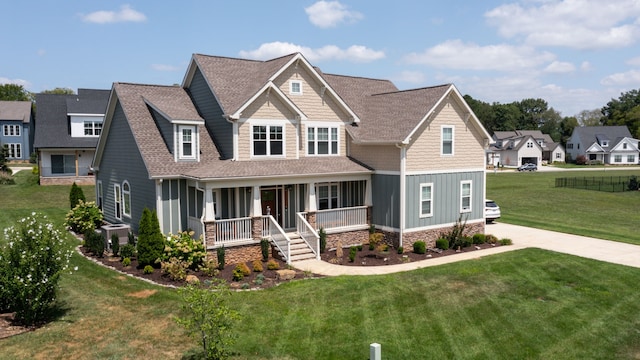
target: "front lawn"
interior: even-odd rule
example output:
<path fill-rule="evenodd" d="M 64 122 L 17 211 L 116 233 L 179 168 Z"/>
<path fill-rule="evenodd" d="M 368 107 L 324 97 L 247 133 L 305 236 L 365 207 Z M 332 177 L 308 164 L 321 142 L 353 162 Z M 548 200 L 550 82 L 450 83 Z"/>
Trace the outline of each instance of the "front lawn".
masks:
<path fill-rule="evenodd" d="M 487 173 L 487 197 L 497 202 L 501 209 L 501 217 L 500 221 L 515 224 L 635 244 L 640 244 L 640 235 L 637 230 L 640 222 L 640 191 L 612 193 L 568 188 L 555 188 L 556 177 L 575 177 L 626 176 L 635 175 L 640 177 L 640 171 L 624 170 L 608 171 L 583 171 L 516 173 Z"/>
<path fill-rule="evenodd" d="M 455 358 L 460 359 L 518 359 L 637 358 L 640 353 L 640 341 L 636 331 L 640 326 L 640 294 L 635 290 L 640 278 L 640 270 L 536 249 L 526 249 L 478 259 L 384 276 L 348 276 L 296 281 L 266 290 L 231 293 L 230 305 L 243 315 L 235 330 L 239 337 L 234 349 L 237 359 L 368 359 L 370 342 L 381 343 L 383 357 L 391 359 Z M 178 314 L 179 299 L 175 291 L 146 283 L 100 267 L 75 254 L 71 264 L 80 270 L 61 279 L 59 318 L 36 331 L 0 340 L 0 359 L 63 358 L 73 359 L 180 358 L 197 346 L 172 319 Z M 0 202 L 0 227 L 11 226 L 15 219 L 41 209 L 61 222 L 68 207 L 68 187 L 30 187 L 31 191 L 21 188 L 29 178 L 18 176 L 19 185 L 0 187 L 0 198 L 12 197 L 13 202 Z M 541 174 L 497 174 L 500 181 L 512 179 L 516 188 L 520 182 L 543 183 Z M 503 207 L 503 217 L 513 203 L 503 203 L 499 193 L 490 193 Z M 509 185 L 505 183 L 499 186 L 488 176 L 492 192 Z M 78 242 L 69 236 L 69 246 Z"/>

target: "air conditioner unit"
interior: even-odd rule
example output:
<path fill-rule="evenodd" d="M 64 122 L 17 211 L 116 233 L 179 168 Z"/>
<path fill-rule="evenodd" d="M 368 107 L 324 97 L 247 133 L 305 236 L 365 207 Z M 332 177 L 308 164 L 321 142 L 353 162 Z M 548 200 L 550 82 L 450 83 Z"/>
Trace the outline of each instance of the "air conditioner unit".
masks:
<path fill-rule="evenodd" d="M 105 248 L 112 249 L 109 245 L 114 234 L 118 237 L 119 241 L 118 242 L 119 245 L 123 245 L 128 243 L 128 235 L 131 230 L 130 225 L 126 224 L 111 224 L 107 225 L 103 225 L 101 228 L 103 238 L 105 242 Z"/>

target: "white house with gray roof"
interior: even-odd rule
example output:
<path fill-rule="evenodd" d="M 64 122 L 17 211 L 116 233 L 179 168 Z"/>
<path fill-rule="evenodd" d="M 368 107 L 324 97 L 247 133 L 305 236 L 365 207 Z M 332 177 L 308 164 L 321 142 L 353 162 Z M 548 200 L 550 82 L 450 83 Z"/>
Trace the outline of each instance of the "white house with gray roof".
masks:
<path fill-rule="evenodd" d="M 144 206 L 156 210 L 163 233 L 175 233 L 189 229 L 202 236 L 208 250 L 224 246 L 234 259 L 260 258 L 259 240 L 268 238 L 287 261 L 319 256 L 318 230 L 324 229 L 328 235 L 328 248 L 367 242 L 370 225 L 384 233 L 388 242 L 409 249 L 416 240 L 426 240 L 432 247 L 441 233 L 450 229 L 463 218 L 470 232 L 484 232 L 485 171 L 484 152 L 492 139 L 452 84 L 401 91 L 387 80 L 325 74 L 310 64 L 302 54 L 295 53 L 267 61 L 261 61 L 193 54 L 181 87 L 122 83 L 114 83 L 93 165 L 98 198 L 107 221 L 129 225 L 136 232 Z"/>
<path fill-rule="evenodd" d="M 638 164 L 640 160 L 640 151 L 638 147 L 639 139 L 634 139 L 626 126 L 592 126 L 590 127 L 578 127 L 574 128 L 571 138 L 567 141 L 567 153 L 574 162 L 578 156 L 585 156 L 587 161 L 614 165 Z"/>

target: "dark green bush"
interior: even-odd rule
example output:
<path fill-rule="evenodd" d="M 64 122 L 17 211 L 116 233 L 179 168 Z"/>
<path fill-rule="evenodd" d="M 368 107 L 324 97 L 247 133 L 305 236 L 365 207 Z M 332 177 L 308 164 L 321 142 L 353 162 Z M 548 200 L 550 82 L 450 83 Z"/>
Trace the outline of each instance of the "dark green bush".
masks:
<path fill-rule="evenodd" d="M 85 231 L 84 235 L 85 247 L 94 255 L 98 257 L 103 257 L 104 252 L 105 248 L 105 244 L 104 240 L 101 235 L 97 233 L 92 229 Z"/>
<path fill-rule="evenodd" d="M 472 238 L 473 242 L 473 244 L 483 244 L 486 242 L 485 235 L 481 233 L 476 233 L 478 234 L 474 234 Z"/>
<path fill-rule="evenodd" d="M 502 238 L 504 239 L 500 239 L 499 242 L 502 245 L 512 245 L 512 240 L 508 238 Z"/>
<path fill-rule="evenodd" d="M 419 254 L 425 254 L 426 252 L 426 243 L 423 241 L 415 241 L 413 245 L 413 252 Z"/>
<path fill-rule="evenodd" d="M 125 258 L 132 258 L 136 256 L 136 249 L 134 245 L 130 244 L 124 244 L 119 250 L 120 257 L 124 259 Z"/>
<path fill-rule="evenodd" d="M 111 239 L 111 247 L 113 256 L 117 256 L 117 255 L 119 251 L 119 238 L 117 234 L 112 234 Z"/>
<path fill-rule="evenodd" d="M 473 242 L 472 238 L 467 236 L 463 236 L 461 240 L 461 247 L 469 247 L 471 246 Z"/>
<path fill-rule="evenodd" d="M 162 258 L 165 248 L 164 237 L 160 230 L 159 223 L 156 212 L 145 208 L 143 211 L 139 226 L 137 250 L 137 255 L 139 266 L 144 266 L 149 265 L 156 266 L 156 261 Z"/>
<path fill-rule="evenodd" d="M 218 268 L 219 270 L 223 270 L 225 265 L 225 250 L 224 246 L 223 246 L 216 249 L 216 252 L 218 264 Z"/>
<path fill-rule="evenodd" d="M 321 226 L 318 233 L 320 241 L 320 252 L 323 253 L 326 251 L 326 247 L 327 237 L 326 231 Z"/>
<path fill-rule="evenodd" d="M 357 254 L 357 247 L 355 246 L 351 246 L 349 250 L 349 260 L 350 262 L 354 262 Z"/>
<path fill-rule="evenodd" d="M 357 245 L 357 247 L 358 251 L 362 251 L 363 249 L 363 245 L 361 244 L 359 245 Z"/>
<path fill-rule="evenodd" d="M 397 249 L 397 253 L 399 254 L 403 254 L 404 250 L 402 246 L 401 246 Z"/>
<path fill-rule="evenodd" d="M 263 261 L 267 261 L 269 257 L 270 244 L 268 239 L 262 239 L 260 245 L 261 245 L 261 249 L 262 257 Z"/>
<path fill-rule="evenodd" d="M 81 200 L 85 203 L 86 199 L 82 189 L 74 182 L 71 187 L 69 197 L 70 205 L 70 209 L 73 209 L 76 205 L 80 203 L 80 199 Z"/>
<path fill-rule="evenodd" d="M 448 239 L 444 238 L 440 238 L 436 240 L 436 248 L 444 250 L 448 250 L 449 248 L 449 243 Z"/>

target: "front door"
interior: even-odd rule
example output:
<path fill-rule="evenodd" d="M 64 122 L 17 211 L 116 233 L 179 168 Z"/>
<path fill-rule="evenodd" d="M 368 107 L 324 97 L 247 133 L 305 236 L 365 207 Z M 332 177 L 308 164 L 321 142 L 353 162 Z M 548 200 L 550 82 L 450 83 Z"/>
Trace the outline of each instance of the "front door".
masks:
<path fill-rule="evenodd" d="M 274 188 L 262 188 L 261 193 L 262 215 L 269 215 L 273 216 L 280 226 L 285 230 L 288 226 L 288 220 L 285 224 L 284 218 L 285 214 L 288 209 L 288 192 L 281 185 Z"/>

